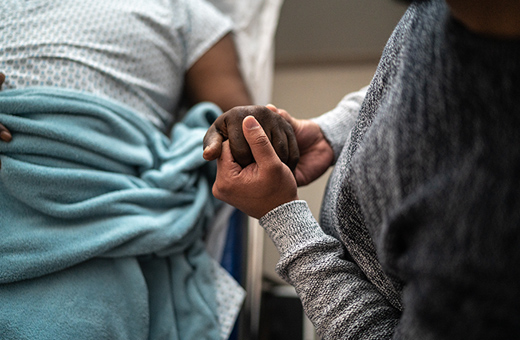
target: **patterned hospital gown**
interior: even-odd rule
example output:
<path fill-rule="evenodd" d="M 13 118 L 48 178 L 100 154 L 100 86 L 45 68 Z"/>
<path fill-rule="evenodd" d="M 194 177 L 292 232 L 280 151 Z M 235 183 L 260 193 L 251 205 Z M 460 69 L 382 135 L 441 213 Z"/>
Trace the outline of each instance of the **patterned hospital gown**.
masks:
<path fill-rule="evenodd" d="M 32 86 L 56 86 L 87 91 L 121 101 L 134 108 L 162 130 L 170 125 L 181 98 L 184 72 L 215 43 L 232 29 L 232 23 L 211 5 L 201 0 L 41 0 L 0 0 L 0 70 L 7 75 L 5 89 Z"/>

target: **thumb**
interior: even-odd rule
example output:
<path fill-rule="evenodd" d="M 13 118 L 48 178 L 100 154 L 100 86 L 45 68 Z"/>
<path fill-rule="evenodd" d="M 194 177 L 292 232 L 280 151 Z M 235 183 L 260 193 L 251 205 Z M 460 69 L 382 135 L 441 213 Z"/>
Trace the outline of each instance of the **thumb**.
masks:
<path fill-rule="evenodd" d="M 272 161 L 274 159 L 279 160 L 277 155 L 268 138 L 263 129 L 256 119 L 252 116 L 248 116 L 244 118 L 242 127 L 244 136 L 250 147 L 254 158 L 259 167 L 261 163 L 268 162 Z"/>

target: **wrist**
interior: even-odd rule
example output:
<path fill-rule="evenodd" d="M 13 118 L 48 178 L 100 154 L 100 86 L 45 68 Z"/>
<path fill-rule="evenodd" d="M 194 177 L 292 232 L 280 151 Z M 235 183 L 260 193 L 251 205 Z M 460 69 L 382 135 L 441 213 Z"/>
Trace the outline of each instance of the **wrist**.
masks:
<path fill-rule="evenodd" d="M 254 209 L 256 208 L 251 209 L 251 213 L 247 213 L 248 215 L 257 219 L 260 219 L 267 215 L 272 211 L 276 210 L 280 207 L 295 201 L 299 201 L 299 198 L 297 194 L 297 190 L 295 186 L 295 194 L 288 196 L 284 196 L 286 197 L 280 195 L 271 199 L 264 200 L 265 204 L 259 204 L 257 207 L 261 209 Z"/>

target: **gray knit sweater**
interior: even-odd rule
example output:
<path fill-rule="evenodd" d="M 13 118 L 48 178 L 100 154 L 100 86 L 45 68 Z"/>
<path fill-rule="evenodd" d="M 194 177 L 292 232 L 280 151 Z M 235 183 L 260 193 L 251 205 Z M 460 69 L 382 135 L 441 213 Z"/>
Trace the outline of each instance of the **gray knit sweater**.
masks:
<path fill-rule="evenodd" d="M 324 339 L 520 339 L 520 42 L 494 40 L 472 34 L 451 18 L 443 0 L 431 0 L 411 5 L 389 40 L 374 78 L 361 105 L 359 95 L 348 96 L 333 110 L 317 119 L 338 157 L 324 199 L 320 223 L 314 220 L 305 202 L 296 200 L 275 209 L 259 220 L 281 253 L 277 269 L 281 277 L 294 286 L 302 301 L 306 312 Z"/>

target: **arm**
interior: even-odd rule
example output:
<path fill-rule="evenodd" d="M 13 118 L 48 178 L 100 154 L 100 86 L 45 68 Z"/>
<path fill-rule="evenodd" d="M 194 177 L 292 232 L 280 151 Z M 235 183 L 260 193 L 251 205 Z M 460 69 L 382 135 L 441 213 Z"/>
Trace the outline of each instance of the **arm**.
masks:
<path fill-rule="evenodd" d="M 325 234 L 312 215 L 306 203 L 302 201 L 296 201 L 276 208 L 260 219 L 260 223 L 276 246 L 280 254 L 280 259 L 277 265 L 277 272 L 285 281 L 294 286 L 298 295 L 301 300 L 306 314 L 313 323 L 319 335 L 324 339 L 390 339 L 400 318 L 400 312 L 390 305 L 373 284 L 369 282 L 356 263 L 351 260 L 342 243 L 334 237 Z"/>
<path fill-rule="evenodd" d="M 367 86 L 357 91 L 347 94 L 338 104 L 334 109 L 312 120 L 319 125 L 326 139 L 331 145 L 334 152 L 334 160 L 337 160 L 344 146 L 349 144 L 347 142 L 350 138 L 352 130 L 356 122 L 363 102 L 365 98 L 368 87 Z"/>
<path fill-rule="evenodd" d="M 278 267 L 279 274 L 296 288 L 307 313 L 323 337 L 337 339 L 350 337 L 364 339 L 367 334 L 378 335 L 372 338 L 387 339 L 391 335 L 399 315 L 379 293 L 375 287 L 368 282 L 356 264 L 349 260 L 341 243 L 334 238 L 325 234 L 313 218 L 305 203 L 297 200 L 296 182 L 289 169 L 277 157 L 265 134 L 252 117 L 247 117 L 244 121 L 244 134 L 251 147 L 256 162 L 244 168 L 235 163 L 231 155 L 228 142 L 224 142 L 222 154 L 218 162 L 217 178 L 212 192 L 216 197 L 235 206 L 251 216 L 258 218 L 279 250 L 281 258 Z"/>
<path fill-rule="evenodd" d="M 248 145 L 245 141 L 241 131 L 242 119 L 248 114 L 254 115 L 269 133 L 269 137 L 275 147 L 280 159 L 294 169 L 298 161 L 299 155 L 294 135 L 290 125 L 278 115 L 263 107 L 242 107 L 233 111 L 234 107 L 250 105 L 252 101 L 240 71 L 238 57 L 231 34 L 227 34 L 201 57 L 192 66 L 187 72 L 185 78 L 185 93 L 189 105 L 204 101 L 209 101 L 218 105 L 225 112 L 210 128 L 204 139 L 204 157 L 208 160 L 214 160 L 219 156 L 222 141 L 229 139 L 231 143 L 230 147 L 236 161 L 244 167 L 254 161 Z"/>
<path fill-rule="evenodd" d="M 185 95 L 191 105 L 195 104 L 202 101 L 210 101 L 218 105 L 224 112 L 236 106 L 247 105 L 252 104 L 252 100 L 241 74 L 239 67 L 239 62 L 233 39 L 231 34 L 227 34 L 196 61 L 187 72 L 185 76 Z"/>

